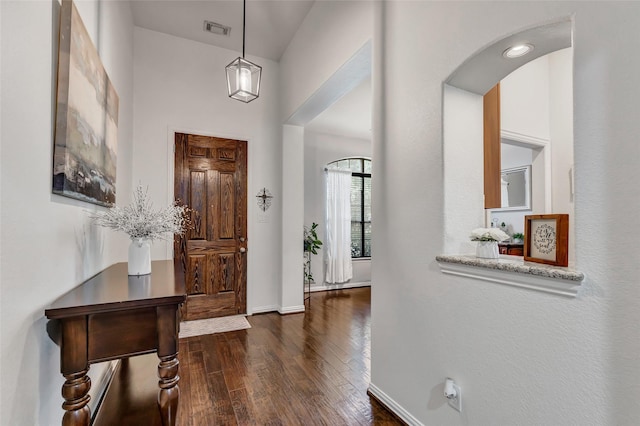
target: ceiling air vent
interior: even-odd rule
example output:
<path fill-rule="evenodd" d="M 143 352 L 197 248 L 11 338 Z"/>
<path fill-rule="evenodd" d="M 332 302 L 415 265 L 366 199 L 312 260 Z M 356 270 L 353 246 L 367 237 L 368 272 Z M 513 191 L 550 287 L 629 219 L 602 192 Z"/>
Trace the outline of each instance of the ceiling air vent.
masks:
<path fill-rule="evenodd" d="M 230 36 L 231 27 L 226 26 L 213 22 L 205 20 L 204 23 L 204 31 L 206 31 L 214 34 L 226 36 Z"/>

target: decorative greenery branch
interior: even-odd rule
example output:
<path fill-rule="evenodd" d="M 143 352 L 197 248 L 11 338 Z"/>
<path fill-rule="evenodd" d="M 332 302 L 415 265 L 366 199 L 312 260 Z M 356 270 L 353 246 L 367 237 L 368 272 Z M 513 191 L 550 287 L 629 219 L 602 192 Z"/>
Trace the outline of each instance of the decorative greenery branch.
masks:
<path fill-rule="evenodd" d="M 151 240 L 162 239 L 169 240 L 174 234 L 183 235 L 190 227 L 189 208 L 176 202 L 165 208 L 155 211 L 153 205 L 148 196 L 148 187 L 145 191 L 140 184 L 133 193 L 133 202 L 125 207 L 114 206 L 104 212 L 96 212 L 90 216 L 95 224 L 117 231 L 125 232 L 132 239 L 147 239 Z"/>

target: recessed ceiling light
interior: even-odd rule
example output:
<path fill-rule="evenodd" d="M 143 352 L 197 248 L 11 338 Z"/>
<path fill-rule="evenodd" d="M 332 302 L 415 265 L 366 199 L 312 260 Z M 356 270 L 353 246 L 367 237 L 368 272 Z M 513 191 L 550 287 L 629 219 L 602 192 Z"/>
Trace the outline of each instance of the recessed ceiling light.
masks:
<path fill-rule="evenodd" d="M 507 49 L 503 52 L 503 57 L 508 58 L 517 58 L 526 55 L 534 49 L 533 45 L 526 43 L 520 44 L 512 46 Z"/>

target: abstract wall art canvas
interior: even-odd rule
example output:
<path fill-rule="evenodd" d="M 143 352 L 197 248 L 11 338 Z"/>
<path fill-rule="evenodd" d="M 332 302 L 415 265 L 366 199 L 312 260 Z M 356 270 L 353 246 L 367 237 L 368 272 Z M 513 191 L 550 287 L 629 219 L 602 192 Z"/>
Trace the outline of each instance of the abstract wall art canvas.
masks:
<path fill-rule="evenodd" d="M 103 66 L 97 51 L 91 40 L 74 4 L 71 0 L 63 0 L 60 13 L 60 30 L 58 68 L 56 123 L 53 156 L 53 189 L 54 193 L 100 205 L 108 206 L 115 203 L 116 183 L 118 110 L 119 98 Z"/>

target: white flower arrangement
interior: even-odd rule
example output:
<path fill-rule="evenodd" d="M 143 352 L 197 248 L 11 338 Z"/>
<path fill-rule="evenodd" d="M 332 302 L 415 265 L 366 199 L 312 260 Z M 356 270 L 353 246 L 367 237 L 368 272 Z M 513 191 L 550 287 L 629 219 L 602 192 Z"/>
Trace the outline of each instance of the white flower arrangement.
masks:
<path fill-rule="evenodd" d="M 139 185 L 135 190 L 133 196 L 133 203 L 125 207 L 114 206 L 104 212 L 96 212 L 90 216 L 95 224 L 128 234 L 132 240 L 147 239 L 152 241 L 156 239 L 169 239 L 168 234 L 176 234 L 183 235 L 190 226 L 188 215 L 189 208 L 174 203 L 163 209 L 154 211 L 152 203 L 148 197 L 147 191 Z"/>
<path fill-rule="evenodd" d="M 507 240 L 511 237 L 499 228 L 478 228 L 471 231 L 470 237 L 472 241 L 497 241 L 499 242 Z"/>

